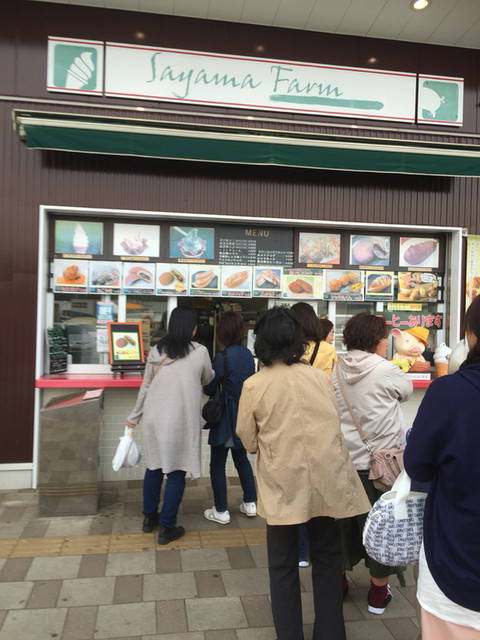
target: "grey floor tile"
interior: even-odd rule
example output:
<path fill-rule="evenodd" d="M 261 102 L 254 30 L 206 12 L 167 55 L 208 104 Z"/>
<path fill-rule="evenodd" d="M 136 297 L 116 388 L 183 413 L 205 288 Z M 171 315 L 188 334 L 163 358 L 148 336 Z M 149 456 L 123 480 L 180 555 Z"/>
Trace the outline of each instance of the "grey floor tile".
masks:
<path fill-rule="evenodd" d="M 236 630 L 231 629 L 227 630 L 228 629 L 223 629 L 219 630 L 210 630 L 204 632 L 204 636 L 205 640 L 237 640 Z"/>
<path fill-rule="evenodd" d="M 17 522 L 21 520 L 24 514 L 25 510 L 25 506 L 12 506 L 10 507 L 6 507 L 1 510 L 0 515 L 0 522 L 4 523 Z"/>
<path fill-rule="evenodd" d="M 93 517 L 89 530 L 89 535 L 104 535 L 111 534 L 113 530 L 114 518 L 107 515 L 98 515 Z"/>
<path fill-rule="evenodd" d="M 27 581 L 29 582 L 18 582 L 0 583 L 0 608 L 5 610 L 24 609 L 32 591 L 34 586 L 34 582 Z"/>
<path fill-rule="evenodd" d="M 22 531 L 21 536 L 23 538 L 33 538 L 44 537 L 46 533 L 48 526 L 48 521 L 34 520 L 27 522 Z"/>
<path fill-rule="evenodd" d="M 140 551 L 138 552 L 128 552 L 124 553 L 108 554 L 106 570 L 104 574 L 108 576 L 123 575 L 152 574 L 155 570 L 155 551 Z"/>
<path fill-rule="evenodd" d="M 144 575 L 144 601 L 176 600 L 197 597 L 197 589 L 193 573 L 191 572 L 171 574 Z"/>
<path fill-rule="evenodd" d="M 102 578 L 86 578 L 68 579 L 64 580 L 59 595 L 57 607 L 82 607 L 113 603 L 115 583 L 115 577 L 104 577 Z"/>
<path fill-rule="evenodd" d="M 93 516 L 83 516 L 79 517 L 75 516 L 69 516 L 67 517 L 62 517 L 52 518 L 45 533 L 45 537 L 70 536 L 74 536 L 87 535 L 90 528 Z"/>
<path fill-rule="evenodd" d="M 221 548 L 213 548 L 211 549 L 189 549 L 181 550 L 181 561 L 183 571 L 188 571 L 209 570 L 214 569 L 218 570 L 230 568 L 230 563 L 225 549 Z"/>
<path fill-rule="evenodd" d="M 11 582 L 24 580 L 33 560 L 32 558 L 10 558 L 5 561 L 1 570 L 0 571 L 0 582 Z"/>
<path fill-rule="evenodd" d="M 72 607 L 68 611 L 62 635 L 60 640 L 93 640 L 98 607 L 94 606 L 88 607 Z"/>
<path fill-rule="evenodd" d="M 395 619 L 387 619 L 383 621 L 384 626 L 385 626 L 396 640 L 413 640 L 416 636 L 418 629 L 417 627 L 411 620 L 403 618 L 399 618 Z"/>
<path fill-rule="evenodd" d="M 134 576 L 118 576 L 115 578 L 114 601 L 113 599 L 114 604 L 120 604 L 132 602 L 140 602 L 143 600 L 148 600 L 148 598 L 143 598 L 143 575 L 136 575 Z"/>
<path fill-rule="evenodd" d="M 248 595 L 241 597 L 242 603 L 247 620 L 250 627 L 269 627 L 273 626 L 273 620 L 271 606 L 269 598 L 265 595 L 261 596 Z"/>
<path fill-rule="evenodd" d="M 26 576 L 26 580 L 66 579 L 77 577 L 82 556 L 65 556 L 63 557 L 38 557 L 34 558 Z"/>
<path fill-rule="evenodd" d="M 277 636 L 273 626 L 257 629 L 239 629 L 236 631 L 238 640 L 275 640 Z"/>
<path fill-rule="evenodd" d="M 225 598 L 206 598 L 194 600 L 190 599 L 185 601 L 188 624 L 188 629 L 193 630 L 232 629 L 238 629 L 248 627 L 248 622 L 244 612 L 240 598 L 234 597 L 227 597 Z"/>
<path fill-rule="evenodd" d="M 260 545 L 258 546 L 250 546 L 249 548 L 256 565 L 259 568 L 264 568 L 268 567 L 268 563 L 266 545 Z"/>
<path fill-rule="evenodd" d="M 189 629 L 187 623 L 185 600 L 172 600 L 170 601 L 156 601 L 156 612 L 157 634 L 163 637 L 162 634 L 186 633 Z"/>
<path fill-rule="evenodd" d="M 232 569 L 247 569 L 256 567 L 255 562 L 249 547 L 245 546 L 243 547 L 230 547 L 226 549 L 227 555 Z"/>
<path fill-rule="evenodd" d="M 171 633 L 150 636 L 146 637 L 147 636 L 142 637 L 142 640 L 206 640 L 206 635 L 202 632 L 187 632 L 183 633 Z M 220 638 L 219 636 L 218 640 L 230 640 L 230 637 Z M 232 636 L 232 640 L 237 640 L 236 636 Z"/>
<path fill-rule="evenodd" d="M 106 639 L 119 638 L 127 636 L 133 636 L 152 635 L 156 632 L 155 627 L 155 604 L 148 602 L 146 603 L 118 604 L 119 605 L 103 605 L 99 606 L 94 635 L 95 640 Z"/>
<path fill-rule="evenodd" d="M 142 529 L 143 516 L 140 513 L 137 517 L 117 516 L 115 517 L 114 522 L 112 529 L 112 533 L 118 534 L 141 533 Z"/>
<path fill-rule="evenodd" d="M 82 558 L 78 573 L 78 578 L 85 578 L 104 577 L 107 563 L 107 554 L 90 554 L 82 557 Z"/>
<path fill-rule="evenodd" d="M 52 638 L 60 638 L 66 617 L 66 610 L 50 609 L 34 610 L 13 611 L 9 611 L 0 632 L 0 640 L 11 640 L 17 638 L 23 640 L 52 640 Z"/>
<path fill-rule="evenodd" d="M 196 571 L 194 574 L 199 598 L 212 597 L 221 597 L 226 596 L 225 588 L 222 577 L 221 572 L 216 570 L 207 570 L 203 571 Z"/>
<path fill-rule="evenodd" d="M 56 580 L 38 581 L 34 583 L 34 586 L 26 605 L 26 608 L 31 609 L 41 609 L 56 608 L 58 599 L 63 580 Z"/>
<path fill-rule="evenodd" d="M 270 592 L 268 571 L 265 569 L 256 569 L 223 570 L 221 573 L 227 596 L 235 596 L 268 594 Z"/>
<path fill-rule="evenodd" d="M 180 551 L 175 549 L 164 549 L 155 553 L 156 565 L 156 573 L 171 573 L 180 572 L 182 569 Z"/>
<path fill-rule="evenodd" d="M 9 523 L 0 523 L 0 539 L 6 539 L 19 538 L 24 527 L 24 523 L 20 521 L 21 522 Z"/>
<path fill-rule="evenodd" d="M 370 621 L 346 622 L 346 626 L 347 640 L 396 640 L 380 620 L 374 620 Z"/>

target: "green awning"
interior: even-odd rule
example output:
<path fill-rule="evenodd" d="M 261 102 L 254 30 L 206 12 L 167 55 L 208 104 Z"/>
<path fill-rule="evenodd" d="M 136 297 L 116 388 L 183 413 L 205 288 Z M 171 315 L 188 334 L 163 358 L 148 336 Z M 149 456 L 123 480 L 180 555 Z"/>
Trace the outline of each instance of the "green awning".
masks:
<path fill-rule="evenodd" d="M 342 136 L 314 135 L 229 127 L 202 126 L 146 120 L 88 116 L 16 110 L 13 114 L 16 131 L 29 148 L 100 154 L 138 156 L 187 161 L 276 166 L 330 170 L 447 176 L 480 177 L 480 146 L 463 144 L 427 143 L 388 139 Z"/>

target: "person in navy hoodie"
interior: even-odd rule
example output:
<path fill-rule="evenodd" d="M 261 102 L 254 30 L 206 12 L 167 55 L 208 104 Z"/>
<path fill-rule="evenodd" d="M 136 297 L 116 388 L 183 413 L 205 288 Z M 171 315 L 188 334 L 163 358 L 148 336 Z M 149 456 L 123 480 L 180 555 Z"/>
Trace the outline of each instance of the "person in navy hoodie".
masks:
<path fill-rule="evenodd" d="M 420 555 L 417 597 L 421 607 L 422 640 L 479 640 L 480 636 L 480 403 L 480 297 L 476 297 L 466 312 L 464 324 L 469 350 L 468 356 L 456 373 L 438 378 L 431 383 L 420 406 L 408 439 L 404 457 L 405 468 L 412 480 L 431 483 L 425 506 L 423 544 Z"/>
<path fill-rule="evenodd" d="M 243 500 L 239 508 L 242 513 L 251 517 L 257 514 L 256 506 L 257 496 L 253 471 L 246 451 L 236 433 L 238 405 L 244 380 L 255 373 L 255 365 L 252 353 L 242 344 L 245 330 L 244 322 L 241 315 L 233 311 L 227 311 L 220 314 L 217 325 L 217 339 L 225 347 L 225 351 L 217 353 L 212 364 L 215 374 L 213 381 L 204 387 L 204 393 L 211 396 L 222 382 L 224 389 L 224 409 L 220 423 L 210 430 L 208 442 L 211 447 L 210 474 L 214 498 L 214 506 L 204 512 L 205 518 L 221 524 L 229 524 L 230 514 L 227 507 L 226 460 L 230 450 L 243 490 Z M 228 372 L 225 371 L 225 357 L 227 361 Z"/>

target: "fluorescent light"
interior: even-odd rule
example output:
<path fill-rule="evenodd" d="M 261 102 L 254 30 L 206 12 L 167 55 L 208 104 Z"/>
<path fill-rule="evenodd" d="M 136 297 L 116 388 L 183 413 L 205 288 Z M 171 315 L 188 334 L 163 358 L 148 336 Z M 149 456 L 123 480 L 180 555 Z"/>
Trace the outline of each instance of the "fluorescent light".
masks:
<path fill-rule="evenodd" d="M 422 10 L 428 7 L 430 3 L 430 0 L 413 0 L 410 4 L 411 8 L 415 10 Z"/>

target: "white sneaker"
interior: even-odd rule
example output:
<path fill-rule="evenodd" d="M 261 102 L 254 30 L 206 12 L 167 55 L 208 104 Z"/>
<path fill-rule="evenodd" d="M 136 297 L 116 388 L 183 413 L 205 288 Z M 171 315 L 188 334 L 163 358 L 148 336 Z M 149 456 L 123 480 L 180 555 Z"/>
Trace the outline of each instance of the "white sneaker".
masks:
<path fill-rule="evenodd" d="M 304 568 L 309 567 L 309 563 L 310 564 L 308 560 L 300 560 L 298 564 L 299 567 Z"/>
<path fill-rule="evenodd" d="M 225 525 L 230 523 L 230 515 L 228 510 L 224 512 L 217 512 L 214 506 L 212 509 L 208 509 L 204 511 L 204 517 L 209 520 Z"/>
<path fill-rule="evenodd" d="M 256 504 L 253 502 L 247 503 L 243 502 L 240 506 L 239 508 L 240 512 L 241 512 L 250 517 L 256 516 L 257 514 Z"/>

